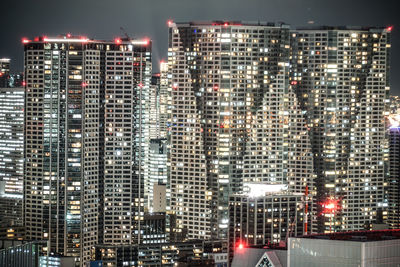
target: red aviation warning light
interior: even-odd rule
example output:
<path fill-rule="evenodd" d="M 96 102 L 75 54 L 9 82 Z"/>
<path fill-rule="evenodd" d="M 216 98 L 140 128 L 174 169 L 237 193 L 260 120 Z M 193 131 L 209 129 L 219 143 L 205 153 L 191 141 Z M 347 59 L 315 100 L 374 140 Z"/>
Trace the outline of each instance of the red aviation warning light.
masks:
<path fill-rule="evenodd" d="M 66 37 L 69 38 L 71 38 L 71 34 L 69 33 L 67 33 Z"/>
<path fill-rule="evenodd" d="M 241 253 L 242 253 L 245 247 L 245 244 L 240 240 L 239 240 L 236 245 L 236 251 L 237 251 Z"/>
<path fill-rule="evenodd" d="M 168 27 L 171 27 L 173 23 L 173 20 L 167 20 L 167 23 Z"/>
<path fill-rule="evenodd" d="M 30 40 L 26 38 L 22 38 L 22 43 L 25 44 L 30 43 Z"/>
<path fill-rule="evenodd" d="M 24 86 L 26 86 L 26 81 L 22 81 L 22 86 L 26 87 Z"/>
<path fill-rule="evenodd" d="M 391 32 L 393 30 L 393 26 L 389 26 L 385 29 L 389 32 Z"/>
<path fill-rule="evenodd" d="M 119 45 L 120 43 L 121 45 L 122 41 L 120 38 L 116 38 L 115 37 L 114 42 Z"/>
<path fill-rule="evenodd" d="M 227 22 L 225 22 L 224 25 L 226 27 L 230 24 Z"/>
<path fill-rule="evenodd" d="M 83 82 L 82 82 L 81 86 L 84 87 L 86 87 L 88 84 L 89 83 Z"/>

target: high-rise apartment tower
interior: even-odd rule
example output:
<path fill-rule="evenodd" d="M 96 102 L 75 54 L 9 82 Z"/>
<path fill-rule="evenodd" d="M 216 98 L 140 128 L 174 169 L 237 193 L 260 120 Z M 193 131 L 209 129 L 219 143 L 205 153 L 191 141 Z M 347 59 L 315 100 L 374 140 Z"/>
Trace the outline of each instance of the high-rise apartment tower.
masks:
<path fill-rule="evenodd" d="M 385 143 L 385 111 L 389 95 L 389 60 L 391 28 L 331 27 L 308 28 L 291 31 L 291 82 L 306 118 L 311 140 L 318 193 L 317 205 L 319 218 L 318 232 L 362 230 L 364 225 L 375 222 L 377 215 L 385 210 L 387 205 L 384 197 L 387 153 Z"/>
<path fill-rule="evenodd" d="M 305 121 L 296 97 L 289 83 L 289 26 L 263 23 L 245 24 L 238 22 L 178 23 L 169 22 L 169 32 L 168 69 L 170 76 L 170 122 L 170 178 L 171 210 L 176 214 L 178 226 L 188 231 L 188 238 L 227 238 L 229 220 L 228 211 L 229 196 L 242 190 L 242 182 L 253 182 L 279 184 L 288 184 L 290 192 L 304 193 L 306 186 L 312 188 L 313 170 L 311 148 Z"/>
<path fill-rule="evenodd" d="M 49 241 L 48 253 L 75 257 L 82 265 L 90 258 L 90 247 L 100 242 L 109 244 L 138 242 L 140 235 L 140 219 L 143 215 L 143 189 L 145 149 L 145 113 L 142 107 L 146 104 L 145 95 L 150 83 L 151 69 L 151 46 L 148 40 L 125 40 L 117 39 L 111 42 L 91 40 L 85 37 L 76 37 L 68 35 L 53 38 L 39 37 L 32 40 L 24 39 L 25 49 L 25 69 L 26 85 L 25 108 L 25 140 L 24 221 L 28 239 L 43 239 Z"/>

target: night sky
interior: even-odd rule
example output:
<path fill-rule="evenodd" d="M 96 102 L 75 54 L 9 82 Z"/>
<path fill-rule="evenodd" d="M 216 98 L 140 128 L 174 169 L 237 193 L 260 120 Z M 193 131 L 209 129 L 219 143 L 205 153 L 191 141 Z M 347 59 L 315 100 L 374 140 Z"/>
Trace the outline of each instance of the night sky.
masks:
<path fill-rule="evenodd" d="M 393 25 L 391 76 L 391 94 L 400 95 L 400 15 L 395 0 L 300 0 L 139 0 L 1 0 L 0 9 L 1 29 L 0 57 L 7 57 L 12 59 L 12 72 L 23 71 L 23 48 L 21 42 L 22 37 L 32 38 L 41 35 L 51 36 L 68 33 L 87 36 L 94 39 L 112 39 L 123 35 L 119 27 L 123 27 L 132 38 L 150 37 L 153 41 L 153 70 L 158 72 L 158 61 L 167 58 L 167 20 L 171 19 L 178 22 L 221 20 L 284 22 L 290 24 L 294 27 L 307 25 L 309 21 L 314 21 L 314 25 L 325 25 L 384 26 Z"/>

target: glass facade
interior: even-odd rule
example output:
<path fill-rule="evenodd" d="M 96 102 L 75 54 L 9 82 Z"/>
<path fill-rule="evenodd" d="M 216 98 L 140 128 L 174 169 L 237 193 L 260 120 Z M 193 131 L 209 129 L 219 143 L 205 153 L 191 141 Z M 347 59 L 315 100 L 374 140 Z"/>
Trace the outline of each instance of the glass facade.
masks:
<path fill-rule="evenodd" d="M 4 192 L 0 192 L 0 194 L 5 194 L 11 196 L 18 196 L 22 197 L 23 191 L 23 155 L 24 133 L 24 88 L 0 88 L 0 181 L 4 181 Z"/>
<path fill-rule="evenodd" d="M 147 182 L 145 185 L 145 193 L 147 200 L 148 205 L 148 209 L 150 212 L 154 211 L 153 198 L 158 197 L 154 195 L 154 187 L 158 185 L 164 185 L 165 188 L 168 182 L 167 169 L 167 139 L 151 139 L 149 146 L 149 157 L 148 162 L 149 174 Z M 166 201 L 166 196 L 164 193 L 161 201 Z M 157 210 L 160 211 L 166 211 L 164 210 Z"/>
<path fill-rule="evenodd" d="M 40 243 L 42 242 L 30 242 L 24 244 L 13 246 L 0 250 L 0 266 L 5 267 L 51 267 L 56 265 L 41 264 L 40 258 L 43 254 L 42 249 L 46 242 Z"/>
<path fill-rule="evenodd" d="M 22 207 L 23 187 L 24 139 L 24 88 L 0 88 L 0 201 L 2 209 L 0 211 L 0 222 L 2 226 L 15 225 L 22 225 Z"/>

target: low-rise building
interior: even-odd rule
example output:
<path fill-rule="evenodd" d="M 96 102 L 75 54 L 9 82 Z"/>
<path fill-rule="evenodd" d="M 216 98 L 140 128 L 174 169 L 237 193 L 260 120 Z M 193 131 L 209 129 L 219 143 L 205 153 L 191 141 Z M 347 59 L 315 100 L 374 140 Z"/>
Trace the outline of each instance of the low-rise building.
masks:
<path fill-rule="evenodd" d="M 307 221 L 305 214 L 306 203 L 305 202 L 305 194 L 293 193 L 287 191 L 287 186 L 279 184 L 252 184 L 248 183 L 244 187 L 248 191 L 241 194 L 235 194 L 230 197 L 229 214 L 230 218 L 229 223 L 229 255 L 231 261 L 238 247 L 249 246 L 263 246 L 266 244 L 278 244 L 291 236 L 296 236 L 303 235 L 306 231 L 305 221 Z"/>
<path fill-rule="evenodd" d="M 225 241 L 215 241 L 194 240 L 185 242 L 174 242 L 158 244 L 126 245 L 119 245 L 115 246 L 105 245 L 96 245 L 93 252 L 94 257 L 93 261 L 102 262 L 103 266 L 111 267 L 140 266 L 202 266 L 223 267 L 227 266 L 227 245 Z"/>
<path fill-rule="evenodd" d="M 288 267 L 308 267 L 317 266 L 332 267 L 340 266 L 344 267 L 357 266 L 369 267 L 376 266 L 400 266 L 400 230 L 383 230 L 381 231 L 367 231 L 349 232 L 329 234 L 319 234 L 293 238 L 289 238 L 288 247 Z"/>

